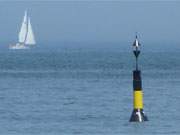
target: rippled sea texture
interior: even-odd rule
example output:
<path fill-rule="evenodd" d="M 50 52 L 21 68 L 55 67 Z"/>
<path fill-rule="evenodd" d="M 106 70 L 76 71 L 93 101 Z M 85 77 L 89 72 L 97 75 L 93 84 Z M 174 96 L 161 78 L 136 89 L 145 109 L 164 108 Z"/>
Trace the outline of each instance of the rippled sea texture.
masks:
<path fill-rule="evenodd" d="M 180 57 L 180 53 L 176 52 L 148 52 L 140 54 L 140 65 L 142 72 L 144 99 L 144 109 L 150 121 L 143 123 L 128 123 L 133 108 L 132 101 L 133 92 L 132 85 L 132 71 L 134 67 L 134 60 L 132 52 L 123 52 L 116 49 L 66 49 L 56 51 L 35 51 L 35 49 L 23 51 L 0 51 L 0 133 L 3 135 L 71 135 L 75 134 L 84 135 L 91 135 L 95 134 L 99 135 L 150 134 L 180 134 Z"/>

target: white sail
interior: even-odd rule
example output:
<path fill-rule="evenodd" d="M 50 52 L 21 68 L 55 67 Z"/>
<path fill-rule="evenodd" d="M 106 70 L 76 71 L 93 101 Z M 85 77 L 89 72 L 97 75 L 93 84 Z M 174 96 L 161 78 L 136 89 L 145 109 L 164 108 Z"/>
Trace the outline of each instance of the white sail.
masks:
<path fill-rule="evenodd" d="M 24 19 L 23 20 L 19 34 L 19 42 L 21 43 L 25 42 L 27 30 L 27 11 L 25 11 Z"/>
<path fill-rule="evenodd" d="M 30 19 L 28 16 L 28 29 L 26 38 L 25 43 L 27 45 L 34 45 L 36 43 L 35 40 L 34 35 L 31 24 Z"/>
<path fill-rule="evenodd" d="M 30 49 L 30 45 L 32 45 L 36 44 L 33 31 L 32 28 L 29 16 L 28 15 L 26 10 L 25 13 L 21 27 L 19 34 L 19 42 L 14 45 L 10 45 L 9 48 L 10 49 Z"/>

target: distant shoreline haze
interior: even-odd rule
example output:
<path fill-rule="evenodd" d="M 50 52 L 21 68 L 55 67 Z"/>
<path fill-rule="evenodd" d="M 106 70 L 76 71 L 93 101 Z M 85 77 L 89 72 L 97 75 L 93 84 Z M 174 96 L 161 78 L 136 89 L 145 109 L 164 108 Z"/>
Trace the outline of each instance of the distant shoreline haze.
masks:
<path fill-rule="evenodd" d="M 31 51 L 31 52 L 42 51 L 48 52 L 49 51 L 56 51 L 63 50 L 67 51 L 71 50 L 78 51 L 96 51 L 104 51 L 109 52 L 107 51 L 124 52 L 131 52 L 132 50 L 132 42 L 110 42 L 70 42 L 61 42 L 56 41 L 52 42 L 37 42 L 37 44 Z M 141 46 L 142 53 L 149 52 L 180 52 L 180 44 L 176 43 L 153 43 L 141 42 Z M 7 42 L 1 42 L 0 45 L 0 52 L 4 52 L 9 51 L 8 47 L 9 43 Z M 20 50 L 19 52 L 21 52 Z"/>

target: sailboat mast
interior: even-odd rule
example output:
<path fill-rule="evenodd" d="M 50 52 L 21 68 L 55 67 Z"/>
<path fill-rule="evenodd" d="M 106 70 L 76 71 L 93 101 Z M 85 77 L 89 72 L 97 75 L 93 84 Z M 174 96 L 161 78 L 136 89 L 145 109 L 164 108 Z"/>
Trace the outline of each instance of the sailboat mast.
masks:
<path fill-rule="evenodd" d="M 28 30 L 28 17 L 29 19 L 27 11 L 25 11 L 26 17 L 25 26 L 26 24 L 26 31 L 25 35 L 24 44 L 25 44 L 27 38 Z"/>

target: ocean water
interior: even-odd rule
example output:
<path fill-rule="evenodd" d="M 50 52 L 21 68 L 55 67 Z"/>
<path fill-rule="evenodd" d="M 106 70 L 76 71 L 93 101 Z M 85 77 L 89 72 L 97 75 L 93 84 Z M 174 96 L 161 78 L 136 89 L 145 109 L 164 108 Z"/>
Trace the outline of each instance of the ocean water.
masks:
<path fill-rule="evenodd" d="M 16 51 L 8 50 L 0 51 L 0 134 L 5 135 L 72 135 L 76 134 L 81 135 L 115 135 L 166 134 L 170 135 L 175 134 L 180 134 L 180 55 L 180 51 L 165 51 L 167 52 L 159 51 L 153 52 L 149 51 L 143 52 L 140 56 L 140 67 L 142 71 L 142 76 L 144 96 L 144 110 L 149 119 L 149 122 L 139 123 L 128 123 L 133 109 L 132 71 L 134 67 L 134 57 L 131 51 L 125 51 L 115 48 L 89 48 L 63 47 L 56 50 L 47 49 L 41 50 L 35 49 L 23 51 Z"/>

